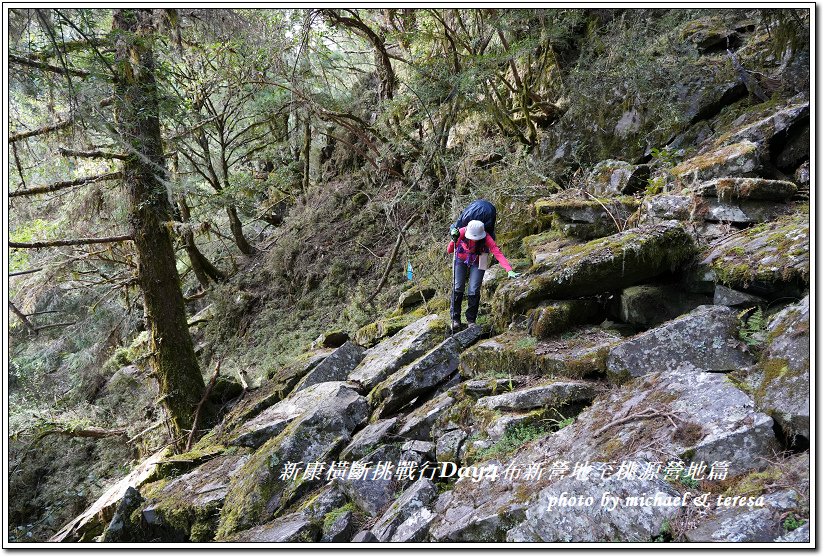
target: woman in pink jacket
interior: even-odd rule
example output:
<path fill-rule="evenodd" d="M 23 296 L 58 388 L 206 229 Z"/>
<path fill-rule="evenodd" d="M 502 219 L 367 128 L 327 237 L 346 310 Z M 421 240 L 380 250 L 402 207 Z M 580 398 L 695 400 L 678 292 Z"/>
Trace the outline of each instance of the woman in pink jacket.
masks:
<path fill-rule="evenodd" d="M 519 276 L 512 269 L 510 264 L 500 250 L 492 237 L 486 233 L 483 222 L 476 220 L 472 220 L 464 227 L 459 229 L 459 235 L 457 241 L 451 241 L 447 248 L 447 253 L 451 254 L 457 250 L 454 263 L 454 279 L 451 303 L 451 310 L 452 330 L 461 328 L 460 312 L 467 276 L 469 280 L 469 289 L 467 295 L 468 306 L 466 312 L 466 319 L 469 324 L 474 324 L 477 317 L 480 300 L 480 290 L 485 270 L 490 266 L 489 257 L 491 253 L 507 272 L 510 279 Z"/>

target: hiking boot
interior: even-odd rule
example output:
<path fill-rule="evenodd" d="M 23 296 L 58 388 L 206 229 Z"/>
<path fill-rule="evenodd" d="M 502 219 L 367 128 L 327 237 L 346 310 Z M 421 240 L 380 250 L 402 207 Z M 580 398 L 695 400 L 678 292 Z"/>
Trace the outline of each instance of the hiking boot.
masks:
<path fill-rule="evenodd" d="M 451 327 L 451 328 L 453 332 L 461 330 L 462 326 L 461 322 L 457 320 L 452 320 Z"/>

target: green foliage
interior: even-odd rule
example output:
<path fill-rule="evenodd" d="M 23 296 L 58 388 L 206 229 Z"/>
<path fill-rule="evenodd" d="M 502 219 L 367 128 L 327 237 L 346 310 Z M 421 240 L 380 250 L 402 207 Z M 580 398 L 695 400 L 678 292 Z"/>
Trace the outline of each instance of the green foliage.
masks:
<path fill-rule="evenodd" d="M 678 480 L 680 484 L 686 487 L 693 489 L 699 487 L 700 483 L 699 481 L 689 476 L 686 472 L 682 472 Z"/>
<path fill-rule="evenodd" d="M 508 429 L 502 438 L 490 447 L 478 451 L 477 455 L 477 459 L 486 459 L 495 458 L 507 455 L 514 452 L 527 443 L 546 436 L 550 432 L 542 427 L 534 424 L 520 424 Z"/>
<path fill-rule="evenodd" d="M 739 313 L 740 328 L 739 329 L 739 338 L 752 348 L 760 345 L 764 342 L 767 322 L 761 307 L 757 307 L 754 312 L 752 307 Z"/>
<path fill-rule="evenodd" d="M 663 192 L 666 185 L 666 179 L 663 177 L 658 177 L 654 178 L 650 178 L 644 192 L 644 196 L 652 196 L 657 195 Z"/>
<path fill-rule="evenodd" d="M 784 529 L 788 531 L 792 531 L 798 528 L 804 524 L 805 520 L 801 518 L 794 514 L 792 514 L 784 520 L 783 525 Z"/>
<path fill-rule="evenodd" d="M 652 148 L 651 152 L 651 156 L 657 161 L 661 163 L 666 166 L 670 167 L 675 166 L 678 162 L 678 158 L 676 154 L 673 150 L 668 149 L 666 147 L 662 148 Z"/>

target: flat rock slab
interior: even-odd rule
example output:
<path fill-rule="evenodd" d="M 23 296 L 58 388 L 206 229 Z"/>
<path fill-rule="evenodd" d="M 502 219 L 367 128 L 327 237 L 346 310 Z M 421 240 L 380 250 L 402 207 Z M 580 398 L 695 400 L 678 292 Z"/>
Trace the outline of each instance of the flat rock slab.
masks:
<path fill-rule="evenodd" d="M 723 285 L 719 284 L 715 286 L 713 298 L 713 304 L 737 308 L 748 308 L 764 306 L 768 303 L 764 299 L 754 295 L 729 288 Z"/>
<path fill-rule="evenodd" d="M 578 378 L 603 374 L 606 369 L 606 358 L 610 348 L 622 340 L 621 336 L 597 327 L 574 329 L 564 335 L 542 340 L 516 333 L 506 333 L 481 342 L 461 354 L 461 371 L 463 376 L 471 378 L 489 376 L 552 376 Z"/>
<path fill-rule="evenodd" d="M 701 523 L 698 527 L 685 533 L 686 540 L 693 543 L 729 542 L 746 543 L 757 543 L 772 542 L 780 536 L 787 533 L 783 526 L 782 516 L 789 511 L 798 510 L 799 504 L 797 494 L 792 490 L 786 490 L 764 495 L 764 507 L 741 507 L 721 508 L 714 517 Z"/>
<path fill-rule="evenodd" d="M 320 363 L 305 375 L 295 388 L 296 392 L 318 383 L 334 381 L 342 381 L 346 380 L 350 372 L 360 363 L 364 356 L 364 349 L 351 341 L 347 341 L 333 352 Z"/>
<path fill-rule="evenodd" d="M 507 533 L 507 542 L 648 542 L 661 533 L 663 526 L 679 512 L 680 507 L 660 505 L 641 506 L 636 503 L 636 498 L 643 497 L 675 498 L 681 494 L 660 477 L 649 480 L 618 478 L 606 464 L 595 462 L 586 481 L 571 476 L 566 477 L 543 489 L 526 510 L 526 519 Z M 586 499 L 591 496 L 593 504 L 559 507 L 558 501 L 562 494 Z M 619 504 L 613 509 L 600 505 L 605 495 L 616 497 Z M 635 463 L 642 468 L 645 463 Z"/>
<path fill-rule="evenodd" d="M 623 197 L 603 199 L 579 198 L 573 198 L 557 195 L 550 198 L 541 199 L 535 202 L 536 212 L 540 215 L 550 215 L 552 219 L 552 229 L 563 231 L 565 225 L 588 225 L 586 236 L 593 238 L 602 237 L 619 232 L 617 222 L 625 222 L 638 207 L 639 201 L 633 197 Z"/>
<path fill-rule="evenodd" d="M 357 460 L 365 456 L 374 449 L 377 445 L 382 444 L 388 441 L 390 437 L 390 433 L 395 427 L 399 421 L 399 417 L 392 417 L 368 425 L 361 430 L 353 437 L 351 442 L 341 453 L 341 460 Z"/>
<path fill-rule="evenodd" d="M 313 462 L 329 463 L 333 461 L 339 452 L 351 439 L 352 432 L 365 422 L 369 411 L 367 400 L 358 394 L 348 382 L 319 383 L 300 392 L 295 396 L 310 397 L 305 410 L 290 423 L 281 433 L 265 442 L 244 465 L 230 483 L 229 492 L 222 510 L 216 539 L 223 539 L 240 530 L 246 529 L 271 518 L 284 509 L 293 499 L 314 486 L 326 476 L 322 473 L 317 476 L 305 474 L 304 467 Z M 298 463 L 302 472 L 291 477 L 283 474 L 286 463 Z"/>
<path fill-rule="evenodd" d="M 359 383 L 365 390 L 369 391 L 397 370 L 427 353 L 446 337 L 446 324 L 441 318 L 434 314 L 418 320 L 404 328 L 390 338 L 367 350 L 362 361 L 349 375 L 349 380 Z"/>
<path fill-rule="evenodd" d="M 771 180 L 760 178 L 727 178 L 719 178 L 698 184 L 694 189 L 695 193 L 703 197 L 713 197 L 723 200 L 753 200 L 787 202 L 797 191 L 797 186 L 792 182 L 780 180 Z"/>
<path fill-rule="evenodd" d="M 809 294 L 797 304 L 789 306 L 777 314 L 769 323 L 767 329 L 767 345 L 758 365 L 761 379 L 755 395 L 758 408 L 772 416 L 781 426 L 783 431 L 792 442 L 793 436 L 800 435 L 809 441 L 810 435 L 810 319 Z"/>
<path fill-rule="evenodd" d="M 581 381 L 559 381 L 552 383 L 492 396 L 482 397 L 476 403 L 476 407 L 502 411 L 520 411 L 546 407 L 561 407 L 572 403 L 589 402 L 596 396 L 596 390 L 593 384 Z"/>
<path fill-rule="evenodd" d="M 548 299 L 570 299 L 593 295 L 626 287 L 669 271 L 675 271 L 692 259 L 694 248 L 692 240 L 681 224 L 674 220 L 655 225 L 645 225 L 581 245 L 565 248 L 520 277 L 508 282 L 499 288 L 493 301 L 497 329 L 504 329 L 513 317 Z"/>
<path fill-rule="evenodd" d="M 435 424 L 436 420 L 455 404 L 455 398 L 448 393 L 443 393 L 422 405 L 405 416 L 398 418 L 401 422 L 397 432 L 398 436 L 407 439 L 415 439 L 427 441 L 432 439 L 433 424 Z"/>
<path fill-rule="evenodd" d="M 702 264 L 708 265 L 715 272 L 719 282 L 730 287 L 747 291 L 757 295 L 769 295 L 780 291 L 788 285 L 808 286 L 810 278 L 810 241 L 809 214 L 802 212 L 781 217 L 775 221 L 751 227 L 729 238 L 724 238 L 713 243 L 702 256 Z"/>
<path fill-rule="evenodd" d="M 696 202 L 691 196 L 672 194 L 660 194 L 648 198 L 643 201 L 642 208 L 642 219 L 645 221 L 657 222 L 669 220 L 687 221 L 691 218 L 696 208 Z"/>
<path fill-rule="evenodd" d="M 341 382 L 328 382 L 313 385 L 311 391 L 309 388 L 296 392 L 263 411 L 254 418 L 248 421 L 234 431 L 234 436 L 228 444 L 257 448 L 283 431 L 292 421 L 329 397 L 333 397 L 339 392 Z"/>
<path fill-rule="evenodd" d="M 722 372 L 742 369 L 754 363 L 754 359 L 738 337 L 739 324 L 736 312 L 724 306 L 701 306 L 690 313 L 621 343 L 610 351 L 607 360 L 607 373 L 615 381 L 619 382 L 629 377 L 636 377 L 659 371 L 685 369 Z"/>
<path fill-rule="evenodd" d="M 529 323 L 528 327 L 532 335 L 539 338 L 545 338 L 568 330 L 576 326 L 591 322 L 597 322 L 604 314 L 602 304 L 595 300 L 589 299 L 581 299 L 579 300 L 568 300 L 547 302 L 527 312 Z"/>
<path fill-rule="evenodd" d="M 267 542 L 271 543 L 302 542 L 314 542 L 319 533 L 319 526 L 302 513 L 294 513 L 276 519 L 268 523 L 237 533 L 225 541 L 238 542 L 251 542 L 255 543 Z"/>
<path fill-rule="evenodd" d="M 397 528 L 389 540 L 390 542 L 407 543 L 422 542 L 426 540 L 430 525 L 435 517 L 434 513 L 427 508 L 423 507 L 414 512 L 402 523 Z"/>
<path fill-rule="evenodd" d="M 375 387 L 368 397 L 370 402 L 374 406 L 379 406 L 377 414 L 382 417 L 395 412 L 408 402 L 433 388 L 457 371 L 459 363 L 459 348 L 457 343 L 453 338 L 448 338 L 434 349 L 414 362 L 399 370 Z"/>

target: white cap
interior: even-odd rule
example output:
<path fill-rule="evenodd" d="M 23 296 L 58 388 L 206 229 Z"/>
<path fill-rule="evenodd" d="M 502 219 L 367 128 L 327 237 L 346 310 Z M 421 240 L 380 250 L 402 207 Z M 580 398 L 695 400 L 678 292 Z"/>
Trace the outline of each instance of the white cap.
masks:
<path fill-rule="evenodd" d="M 476 220 L 471 220 L 467 225 L 465 233 L 465 237 L 470 240 L 480 240 L 486 237 L 486 233 L 485 231 L 483 222 Z"/>

